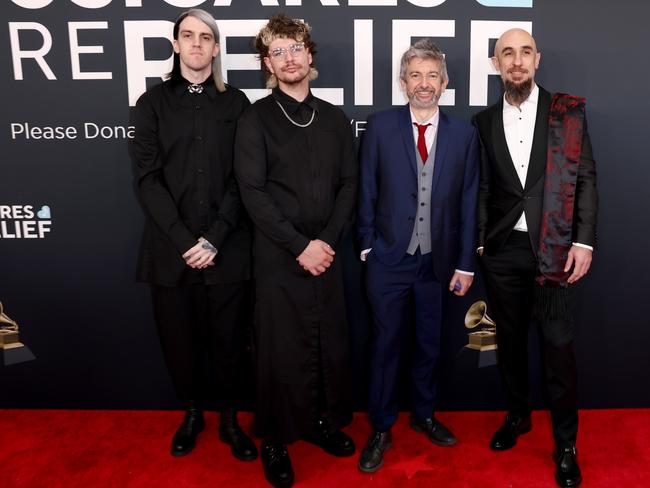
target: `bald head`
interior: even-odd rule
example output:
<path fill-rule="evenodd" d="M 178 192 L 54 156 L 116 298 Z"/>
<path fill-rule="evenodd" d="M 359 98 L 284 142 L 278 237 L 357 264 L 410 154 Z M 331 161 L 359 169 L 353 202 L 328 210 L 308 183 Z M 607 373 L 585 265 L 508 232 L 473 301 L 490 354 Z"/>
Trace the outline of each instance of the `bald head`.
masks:
<path fill-rule="evenodd" d="M 534 38 L 525 30 L 518 28 L 513 28 L 503 33 L 496 42 L 494 52 L 494 57 L 497 57 L 502 50 L 509 46 L 526 45 L 532 48 L 536 52 L 538 52 Z"/>

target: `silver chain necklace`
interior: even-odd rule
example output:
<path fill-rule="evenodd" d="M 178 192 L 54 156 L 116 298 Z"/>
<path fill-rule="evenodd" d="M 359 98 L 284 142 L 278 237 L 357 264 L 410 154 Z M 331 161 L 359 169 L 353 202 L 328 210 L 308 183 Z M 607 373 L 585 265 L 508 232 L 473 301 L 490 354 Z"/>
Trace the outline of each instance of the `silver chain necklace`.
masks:
<path fill-rule="evenodd" d="M 285 110 L 281 103 L 276 100 L 275 100 L 277 104 L 281 109 L 286 118 L 293 124 L 296 126 L 303 128 L 308 127 L 313 122 L 315 115 L 315 109 L 312 108 L 312 115 L 309 121 L 305 124 L 300 124 L 294 121 L 288 114 Z"/>

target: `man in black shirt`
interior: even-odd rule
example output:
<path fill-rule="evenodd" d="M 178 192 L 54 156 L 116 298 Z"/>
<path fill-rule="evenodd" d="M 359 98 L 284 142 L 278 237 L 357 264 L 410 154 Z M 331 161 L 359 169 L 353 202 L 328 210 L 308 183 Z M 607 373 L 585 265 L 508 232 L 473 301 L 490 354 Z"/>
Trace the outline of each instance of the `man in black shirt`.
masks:
<path fill-rule="evenodd" d="M 241 91 L 224 84 L 221 73 L 218 27 L 212 16 L 203 10 L 195 9 L 182 13 L 173 27 L 174 64 L 168 80 L 152 88 L 139 98 L 134 111 L 135 136 L 132 147 L 137 194 L 147 216 L 137 273 L 138 280 L 151 284 L 154 314 L 165 359 L 178 396 L 187 409 L 184 421 L 173 438 L 171 452 L 176 456 L 187 454 L 194 448 L 197 435 L 203 430 L 204 422 L 200 404 L 203 389 L 202 372 L 205 354 L 209 355 L 216 379 L 223 390 L 220 429 L 220 438 L 230 445 L 234 456 L 245 461 L 257 458 L 256 446 L 237 424 L 235 406 L 239 402 L 244 344 L 244 317 L 250 268 L 250 233 L 245 222 L 237 186 L 232 173 L 233 143 L 237 118 L 250 103 Z"/>
<path fill-rule="evenodd" d="M 346 226 L 350 223 L 356 199 L 357 169 L 349 123 L 341 110 L 311 94 L 308 81 L 317 75 L 312 65 L 316 47 L 309 36 L 309 25 L 278 14 L 259 33 L 255 42 L 272 94 L 251 106 L 239 121 L 235 146 L 235 170 L 243 201 L 255 226 L 255 278 L 256 294 L 255 341 L 257 362 L 257 401 L 255 419 L 257 433 L 264 438 L 261 455 L 267 480 L 274 486 L 292 486 L 294 475 L 285 444 L 301 439 L 317 444 L 327 452 L 337 456 L 351 456 L 354 452 L 354 442 L 340 430 L 351 421 L 347 323 L 340 262 L 335 250 Z"/>

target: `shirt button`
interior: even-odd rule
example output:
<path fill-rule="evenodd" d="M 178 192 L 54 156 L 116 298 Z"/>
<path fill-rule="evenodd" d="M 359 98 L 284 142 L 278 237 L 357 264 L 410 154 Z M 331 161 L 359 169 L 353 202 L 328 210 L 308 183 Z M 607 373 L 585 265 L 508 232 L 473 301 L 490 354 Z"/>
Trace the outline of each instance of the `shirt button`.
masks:
<path fill-rule="evenodd" d="M 202 136 L 198 135 L 200 136 L 195 136 L 195 139 L 198 140 L 202 140 Z"/>
<path fill-rule="evenodd" d="M 421 206 L 425 206 L 425 202 L 421 202 L 420 204 Z"/>
<path fill-rule="evenodd" d="M 421 217 L 420 216 L 419 221 L 423 221 L 424 219 L 425 218 Z"/>
<path fill-rule="evenodd" d="M 423 172 L 422 175 L 424 178 L 426 176 L 426 172 Z"/>
<path fill-rule="evenodd" d="M 196 105 L 195 108 L 196 110 L 197 108 L 197 110 L 201 108 L 201 106 L 200 105 Z"/>
<path fill-rule="evenodd" d="M 198 173 L 203 173 L 203 169 L 201 168 L 199 168 L 198 171 Z"/>
<path fill-rule="evenodd" d="M 422 187 L 422 191 L 426 191 L 426 187 Z"/>

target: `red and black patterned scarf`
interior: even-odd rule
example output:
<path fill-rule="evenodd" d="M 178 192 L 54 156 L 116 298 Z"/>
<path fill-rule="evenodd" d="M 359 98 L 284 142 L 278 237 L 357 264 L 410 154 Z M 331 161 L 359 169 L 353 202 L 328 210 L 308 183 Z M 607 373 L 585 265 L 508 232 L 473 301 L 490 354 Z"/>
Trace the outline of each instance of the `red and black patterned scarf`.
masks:
<path fill-rule="evenodd" d="M 553 95 L 549 115 L 548 145 L 538 257 L 539 273 L 536 280 L 539 285 L 536 300 L 536 315 L 548 318 L 562 318 L 568 316 L 567 279 L 571 272 L 564 272 L 564 268 L 572 242 L 573 216 L 577 176 L 582 146 L 585 116 L 585 99 L 560 93 Z"/>

